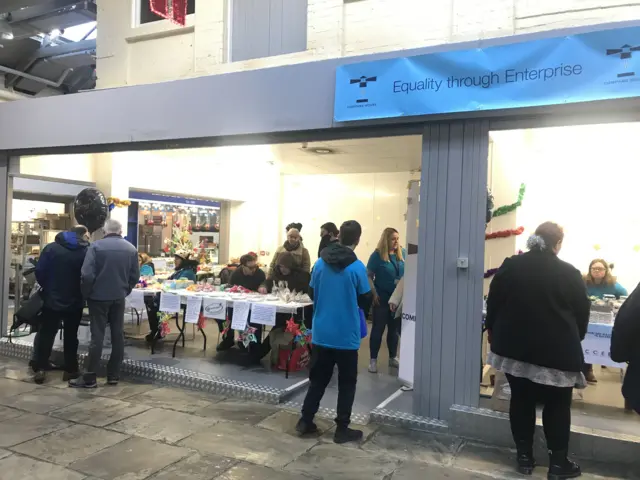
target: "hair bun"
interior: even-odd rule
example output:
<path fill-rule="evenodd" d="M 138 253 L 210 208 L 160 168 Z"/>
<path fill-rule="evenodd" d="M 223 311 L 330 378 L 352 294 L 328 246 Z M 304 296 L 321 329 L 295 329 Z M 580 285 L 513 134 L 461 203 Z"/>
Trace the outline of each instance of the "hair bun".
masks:
<path fill-rule="evenodd" d="M 546 248 L 546 243 L 544 239 L 539 235 L 534 234 L 529 237 L 527 241 L 526 245 L 529 250 L 545 250 Z"/>

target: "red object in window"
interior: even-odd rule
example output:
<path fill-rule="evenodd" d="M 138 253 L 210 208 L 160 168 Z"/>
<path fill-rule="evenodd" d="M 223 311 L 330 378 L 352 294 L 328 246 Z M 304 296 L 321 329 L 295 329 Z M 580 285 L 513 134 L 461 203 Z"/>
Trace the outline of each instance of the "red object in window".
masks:
<path fill-rule="evenodd" d="M 169 19 L 174 23 L 181 26 L 185 26 L 186 24 L 187 8 L 187 4 L 188 0 L 172 0 L 172 18 Z"/>
<path fill-rule="evenodd" d="M 149 7 L 152 12 L 157 15 L 163 18 L 169 18 L 169 13 L 170 15 L 169 9 L 168 0 L 149 0 Z"/>

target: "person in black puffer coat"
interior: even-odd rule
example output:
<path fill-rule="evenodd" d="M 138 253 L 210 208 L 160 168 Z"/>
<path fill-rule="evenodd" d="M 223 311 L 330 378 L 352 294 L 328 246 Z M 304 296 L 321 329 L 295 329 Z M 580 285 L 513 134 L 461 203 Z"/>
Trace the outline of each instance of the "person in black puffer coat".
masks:
<path fill-rule="evenodd" d="M 42 289 L 42 295 L 44 302 L 41 325 L 38 335 L 37 350 L 33 367 L 36 373 L 34 379 L 38 383 L 44 382 L 55 337 L 62 322 L 64 322 L 64 335 L 65 381 L 79 377 L 79 368 L 77 360 L 78 340 L 78 331 L 83 312 L 84 302 L 81 290 L 81 270 L 89 244 L 89 233 L 85 226 L 77 226 L 66 232 L 56 234 L 55 241 L 44 248 L 36 267 L 36 278 Z"/>

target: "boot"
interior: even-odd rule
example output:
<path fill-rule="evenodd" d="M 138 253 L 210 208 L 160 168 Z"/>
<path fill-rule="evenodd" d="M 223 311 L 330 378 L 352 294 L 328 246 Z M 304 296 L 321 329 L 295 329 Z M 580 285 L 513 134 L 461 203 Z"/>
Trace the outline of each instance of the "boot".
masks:
<path fill-rule="evenodd" d="M 370 362 L 368 369 L 369 372 L 372 373 L 377 373 L 377 359 L 371 359 Z"/>
<path fill-rule="evenodd" d="M 315 434 L 318 432 L 318 428 L 316 424 L 312 421 L 307 421 L 301 418 L 298 422 L 296 426 L 296 430 L 300 436 Z"/>
<path fill-rule="evenodd" d="M 591 366 L 585 373 L 585 377 L 587 382 L 593 384 L 597 384 L 598 382 L 597 378 L 595 376 L 593 371 L 593 367 Z"/>
<path fill-rule="evenodd" d="M 334 436 L 334 443 L 339 444 L 350 442 L 357 442 L 363 439 L 363 431 L 359 430 L 352 429 L 345 426 L 337 426 Z"/>
<path fill-rule="evenodd" d="M 529 446 L 517 446 L 517 469 L 518 473 L 525 475 L 532 475 L 534 469 L 536 464 L 533 454 L 533 449 Z"/>
<path fill-rule="evenodd" d="M 73 379 L 68 382 L 69 387 L 74 388 L 86 389 L 90 389 L 97 388 L 97 381 L 96 374 L 92 373 L 86 373 L 80 376 L 76 379 Z"/>
<path fill-rule="evenodd" d="M 548 476 L 547 475 L 548 480 L 559 480 L 576 478 L 581 476 L 581 469 L 576 463 L 568 459 L 566 450 L 560 451 L 550 452 L 550 458 Z"/>
<path fill-rule="evenodd" d="M 229 331 L 222 339 L 222 340 L 218 345 L 215 350 L 219 352 L 225 351 L 231 349 L 234 345 L 234 336 L 232 331 Z"/>

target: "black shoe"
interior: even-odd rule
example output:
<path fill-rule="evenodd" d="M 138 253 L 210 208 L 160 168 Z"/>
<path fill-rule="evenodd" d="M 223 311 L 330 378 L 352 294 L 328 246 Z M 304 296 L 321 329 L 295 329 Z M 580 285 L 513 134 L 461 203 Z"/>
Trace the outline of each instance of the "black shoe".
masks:
<path fill-rule="evenodd" d="M 363 439 L 363 432 L 359 430 L 352 429 L 347 427 L 338 427 L 334 435 L 334 443 L 339 444 L 350 442 L 357 442 Z"/>
<path fill-rule="evenodd" d="M 74 388 L 81 388 L 90 389 L 97 388 L 97 383 L 96 376 L 94 375 L 85 374 L 78 377 L 77 379 L 71 380 L 68 383 L 69 387 Z"/>
<path fill-rule="evenodd" d="M 107 385 L 114 386 L 118 384 L 119 382 L 119 377 L 115 376 L 108 376 L 107 379 Z"/>
<path fill-rule="evenodd" d="M 576 478 L 581 476 L 581 469 L 575 462 L 571 461 L 567 458 L 567 451 L 562 451 L 558 452 L 550 452 L 550 464 L 547 478 L 550 480 L 559 480 Z"/>
<path fill-rule="evenodd" d="M 46 378 L 46 372 L 43 370 L 37 370 L 34 376 L 34 382 L 39 385 L 43 384 Z"/>
<path fill-rule="evenodd" d="M 233 335 L 226 335 L 218 345 L 215 350 L 219 352 L 225 351 L 231 349 L 234 345 L 234 339 Z"/>
<path fill-rule="evenodd" d="M 517 469 L 518 473 L 525 475 L 532 475 L 533 471 L 536 466 L 536 463 L 532 453 L 517 453 Z"/>
<path fill-rule="evenodd" d="M 314 434 L 318 432 L 318 426 L 313 422 L 308 422 L 302 419 L 300 419 L 295 427 L 297 432 L 302 436 L 307 435 Z"/>
<path fill-rule="evenodd" d="M 71 380 L 74 380 L 80 377 L 81 373 L 77 371 L 75 372 L 66 372 L 66 370 L 63 374 L 63 381 L 67 382 Z"/>

